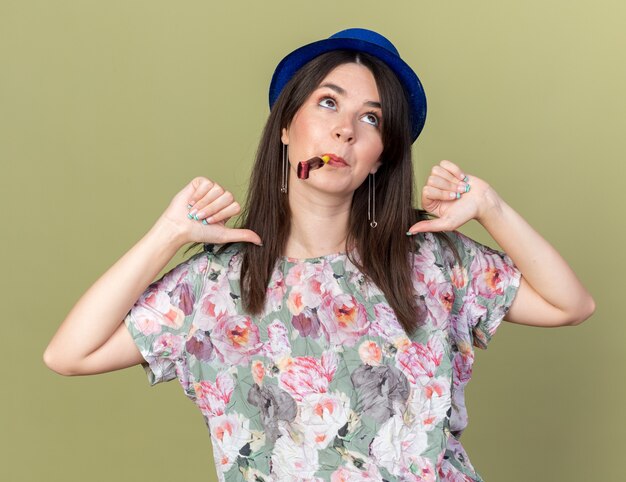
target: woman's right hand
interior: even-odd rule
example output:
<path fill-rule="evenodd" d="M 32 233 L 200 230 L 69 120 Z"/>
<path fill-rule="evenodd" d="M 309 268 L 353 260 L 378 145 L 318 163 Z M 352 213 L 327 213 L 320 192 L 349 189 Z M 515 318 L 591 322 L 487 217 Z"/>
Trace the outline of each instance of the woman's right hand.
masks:
<path fill-rule="evenodd" d="M 196 177 L 175 196 L 168 207 L 159 220 L 175 227 L 183 243 L 196 242 L 212 244 L 223 244 L 229 242 L 248 242 L 263 245 L 259 235 L 250 230 L 225 227 L 226 222 L 241 211 L 239 203 L 235 201 L 232 193 L 223 189 L 220 185 L 205 177 Z M 202 223 L 205 218 L 207 224 Z"/>

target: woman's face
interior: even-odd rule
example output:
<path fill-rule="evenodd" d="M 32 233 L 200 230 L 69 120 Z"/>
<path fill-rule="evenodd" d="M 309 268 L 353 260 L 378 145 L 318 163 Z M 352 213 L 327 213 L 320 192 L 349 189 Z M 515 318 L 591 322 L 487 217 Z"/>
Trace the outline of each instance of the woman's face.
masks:
<path fill-rule="evenodd" d="M 291 170 L 289 186 L 291 191 L 295 183 L 304 183 L 311 188 L 338 194 L 346 194 L 354 192 L 364 181 L 369 173 L 375 173 L 381 163 L 379 158 L 383 150 L 382 135 L 382 113 L 378 91 L 374 77 L 369 69 L 356 63 L 347 63 L 339 66 L 330 72 L 297 111 L 288 128 L 282 130 L 282 142 L 288 145 Z M 308 180 L 299 180 L 296 175 L 298 162 L 326 154 L 331 155 L 331 161 L 321 168 L 310 172 Z"/>

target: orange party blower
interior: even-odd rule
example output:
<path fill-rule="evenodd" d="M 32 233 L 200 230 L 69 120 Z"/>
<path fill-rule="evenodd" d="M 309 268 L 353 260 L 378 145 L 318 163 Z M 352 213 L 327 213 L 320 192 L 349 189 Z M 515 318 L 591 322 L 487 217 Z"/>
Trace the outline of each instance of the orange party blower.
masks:
<path fill-rule="evenodd" d="M 320 157 L 314 157 L 306 161 L 302 161 L 298 163 L 297 171 L 297 175 L 299 179 L 308 179 L 310 170 L 318 169 L 328 163 L 331 157 L 324 155 Z"/>

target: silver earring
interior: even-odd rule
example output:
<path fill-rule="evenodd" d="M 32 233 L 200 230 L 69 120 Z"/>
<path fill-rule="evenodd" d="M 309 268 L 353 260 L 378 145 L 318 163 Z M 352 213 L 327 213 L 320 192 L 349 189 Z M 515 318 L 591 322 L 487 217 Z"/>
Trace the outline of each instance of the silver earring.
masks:
<path fill-rule="evenodd" d="M 375 228 L 378 224 L 375 219 L 375 173 L 368 175 L 368 221 L 370 221 L 370 227 Z"/>
<path fill-rule="evenodd" d="M 287 179 L 288 179 L 289 170 L 288 157 L 288 149 L 287 145 L 281 143 L 282 145 L 282 174 L 281 193 L 286 194 L 288 191 L 287 187 L 288 183 Z"/>

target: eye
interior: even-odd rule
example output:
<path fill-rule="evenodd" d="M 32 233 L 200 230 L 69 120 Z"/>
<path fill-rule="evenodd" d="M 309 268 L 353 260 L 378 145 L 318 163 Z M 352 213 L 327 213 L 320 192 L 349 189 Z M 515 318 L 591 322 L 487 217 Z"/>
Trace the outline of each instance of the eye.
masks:
<path fill-rule="evenodd" d="M 377 114 L 373 112 L 367 112 L 363 117 L 364 120 L 374 126 L 377 127 L 379 126 L 380 122 L 379 118 Z"/>
<path fill-rule="evenodd" d="M 327 97 L 323 97 L 319 102 L 319 105 L 324 107 L 333 109 L 336 108 L 336 103 L 335 99 L 329 96 L 325 96 Z"/>

